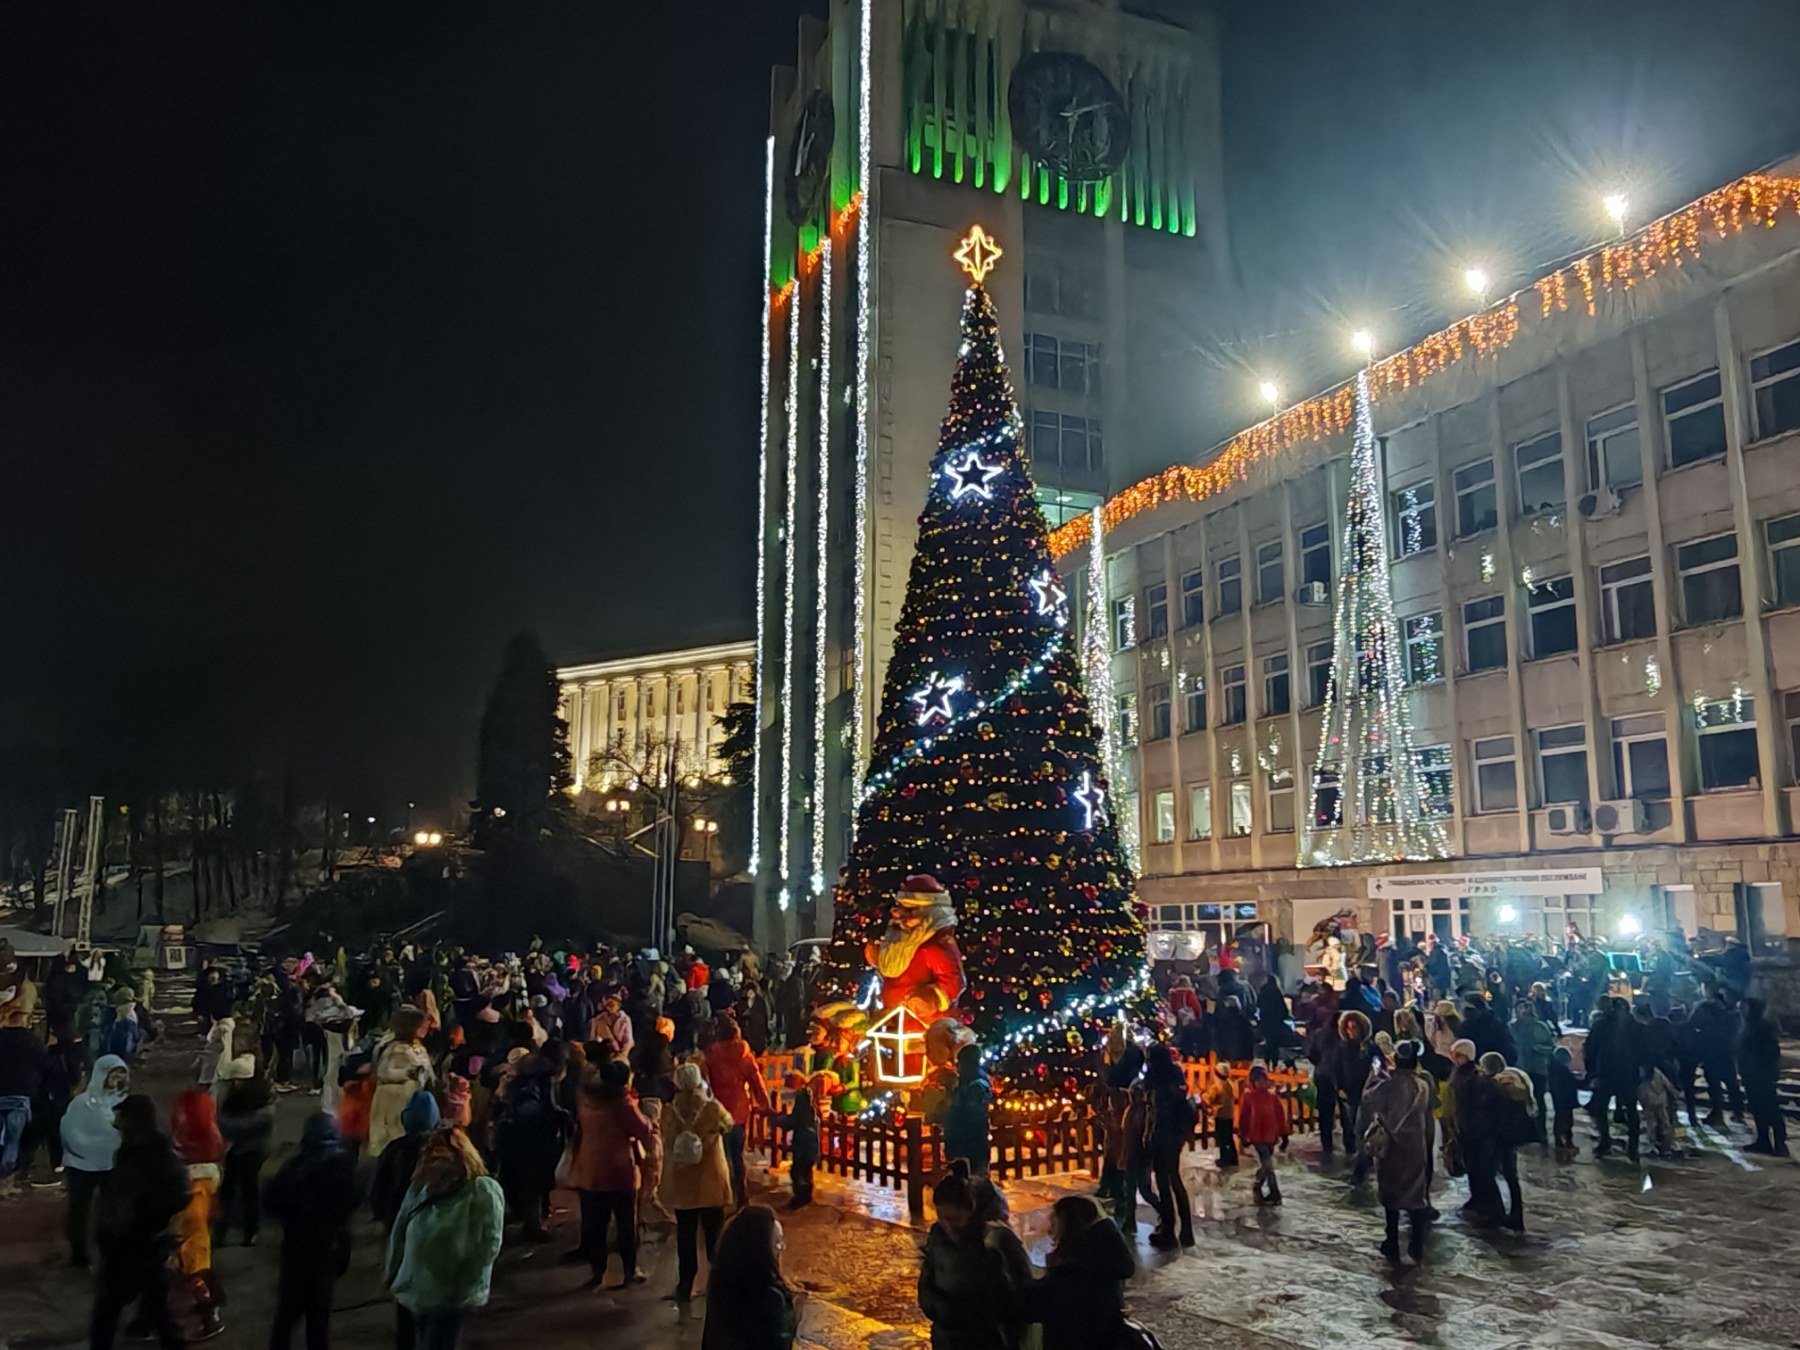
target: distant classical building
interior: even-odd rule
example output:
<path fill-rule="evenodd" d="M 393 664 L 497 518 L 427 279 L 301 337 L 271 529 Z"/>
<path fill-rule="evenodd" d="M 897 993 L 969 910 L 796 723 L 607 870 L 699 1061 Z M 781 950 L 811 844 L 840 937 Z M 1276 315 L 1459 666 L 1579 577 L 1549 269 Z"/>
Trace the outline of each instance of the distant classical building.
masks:
<path fill-rule="evenodd" d="M 1800 160 L 1737 182 L 1564 267 L 1453 327 L 1370 365 L 1393 597 L 1426 810 L 1444 823 L 1450 855 L 1438 861 L 1319 866 L 1300 856 L 1308 816 L 1327 829 L 1334 815 L 1310 797 L 1333 646 L 1333 600 L 1342 577 L 1351 398 L 1341 387 L 1305 401 L 1211 455 L 1119 494 L 1103 510 L 1104 598 L 1082 607 L 1107 630 L 1112 688 L 1097 690 L 1125 743 L 1116 802 L 1138 825 L 1142 894 L 1164 947 L 1214 946 L 1245 923 L 1303 940 L 1318 920 L 1347 907 L 1366 931 L 1542 934 L 1709 928 L 1776 951 L 1800 925 L 1800 335 Z M 1086 521 L 1056 538 L 1068 574 L 1090 553 Z"/>
<path fill-rule="evenodd" d="M 717 778 L 726 771 L 717 751 L 723 736 L 720 720 L 731 703 L 749 701 L 752 692 L 754 644 L 747 641 L 599 661 L 562 668 L 555 672 L 562 692 L 561 715 L 568 724 L 576 790 L 604 791 L 659 761 L 673 746 L 680 775 Z"/>
<path fill-rule="evenodd" d="M 1192 445 L 1208 369 L 1193 339 L 1195 316 L 1217 312 L 1230 272 L 1225 225 L 1219 55 L 1212 0 L 831 0 L 825 19 L 801 18 L 794 64 L 774 71 L 770 101 L 757 564 L 758 750 L 751 871 L 758 885 L 760 938 L 827 931 L 830 883 L 847 854 L 857 767 L 865 762 L 948 393 L 966 279 L 950 256 L 972 223 L 982 223 L 1006 252 L 987 284 L 998 307 L 1040 500 L 1053 526 L 1094 506 L 1114 486 Z"/>

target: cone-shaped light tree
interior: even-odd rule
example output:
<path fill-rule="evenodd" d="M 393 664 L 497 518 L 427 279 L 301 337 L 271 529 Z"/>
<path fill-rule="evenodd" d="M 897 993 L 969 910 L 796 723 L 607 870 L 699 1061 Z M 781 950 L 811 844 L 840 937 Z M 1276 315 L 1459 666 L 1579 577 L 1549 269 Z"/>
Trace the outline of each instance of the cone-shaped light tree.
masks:
<path fill-rule="evenodd" d="M 1356 381 L 1354 437 L 1340 577 L 1335 601 L 1333 658 L 1307 814 L 1304 819 L 1298 859 L 1301 865 L 1341 865 L 1388 860 L 1445 858 L 1449 852 L 1444 824 L 1432 814 L 1425 772 L 1415 746 L 1407 700 L 1405 665 L 1393 600 L 1367 372 Z"/>
<path fill-rule="evenodd" d="M 1048 552 L 1046 525 L 1034 496 L 992 302 L 981 280 L 998 251 L 978 226 L 957 255 L 973 279 L 964 300 L 960 349 L 884 690 L 846 877 L 836 893 L 833 937 L 825 958 L 826 988 L 850 998 L 869 987 L 865 945 L 884 931 L 896 891 L 911 873 L 933 874 L 954 897 L 968 987 L 960 1001 L 993 1068 L 1023 1097 L 1068 1098 L 1081 1089 L 1081 1066 L 1110 1018 L 1147 985 L 1145 939 L 1069 627 L 1069 596 Z"/>

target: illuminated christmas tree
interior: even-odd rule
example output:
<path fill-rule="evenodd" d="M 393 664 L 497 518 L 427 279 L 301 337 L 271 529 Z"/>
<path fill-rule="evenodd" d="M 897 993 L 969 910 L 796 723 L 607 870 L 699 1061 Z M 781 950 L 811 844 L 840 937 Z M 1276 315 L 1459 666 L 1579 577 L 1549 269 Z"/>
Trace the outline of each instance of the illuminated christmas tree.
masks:
<path fill-rule="evenodd" d="M 833 936 L 825 957 L 824 988 L 848 999 L 867 994 L 872 978 L 864 947 L 884 932 L 901 883 L 916 873 L 938 878 L 953 898 L 968 987 L 959 1001 L 993 1068 L 1022 1096 L 1068 1098 L 1081 1089 L 1079 1070 L 1112 1015 L 1143 992 L 1147 975 L 1144 935 L 1070 630 L 1068 593 L 1048 554 L 1046 525 L 1035 499 L 991 300 L 981 281 L 999 251 L 978 226 L 957 254 L 973 279 L 962 310 L 962 341 L 884 691 L 846 877 L 836 894 Z"/>
<path fill-rule="evenodd" d="M 1333 658 L 1308 811 L 1304 821 L 1298 859 L 1301 865 L 1340 865 L 1388 860 L 1443 858 L 1448 855 L 1447 832 L 1431 812 L 1425 777 L 1416 752 L 1407 701 L 1405 665 L 1394 607 L 1367 375 L 1364 371 L 1356 381 L 1354 438 L 1340 576 L 1335 603 Z"/>

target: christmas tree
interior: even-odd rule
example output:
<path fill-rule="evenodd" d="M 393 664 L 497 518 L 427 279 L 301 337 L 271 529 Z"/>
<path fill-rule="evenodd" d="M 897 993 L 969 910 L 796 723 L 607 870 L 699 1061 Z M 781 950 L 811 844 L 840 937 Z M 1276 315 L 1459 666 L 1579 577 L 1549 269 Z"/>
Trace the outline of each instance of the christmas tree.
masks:
<path fill-rule="evenodd" d="M 1449 853 L 1445 829 L 1431 812 L 1425 777 L 1415 748 L 1407 699 L 1403 650 L 1394 609 L 1367 372 L 1358 375 L 1355 392 L 1355 427 L 1340 578 L 1334 608 L 1334 652 L 1311 791 L 1311 807 L 1304 822 L 1298 859 L 1301 865 L 1341 865 L 1386 860 L 1443 858 Z"/>
<path fill-rule="evenodd" d="M 836 893 L 833 937 L 825 959 L 825 987 L 848 999 L 871 987 L 864 946 L 884 932 L 896 894 L 910 875 L 936 877 L 953 897 L 968 987 L 957 1002 L 983 1045 L 986 1061 L 1021 1098 L 1070 1099 L 1079 1091 L 1081 1066 L 1110 1018 L 1143 992 L 1147 978 L 1144 934 L 1069 630 L 1069 596 L 1047 550 L 1047 532 L 1021 446 L 1022 425 L 1005 369 L 994 306 L 981 280 L 999 252 L 978 226 L 957 254 L 972 278 L 962 313 L 962 340 L 890 663 L 846 877 Z"/>

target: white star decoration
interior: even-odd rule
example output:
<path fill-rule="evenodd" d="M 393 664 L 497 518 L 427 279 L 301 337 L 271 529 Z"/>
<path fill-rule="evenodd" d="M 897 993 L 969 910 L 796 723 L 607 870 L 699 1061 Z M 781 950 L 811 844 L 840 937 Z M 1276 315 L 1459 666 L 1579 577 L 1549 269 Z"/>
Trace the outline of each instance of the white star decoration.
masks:
<path fill-rule="evenodd" d="M 1094 784 L 1091 771 L 1084 771 L 1079 781 L 1079 786 L 1071 795 L 1084 812 L 1083 830 L 1092 832 L 1097 817 L 1104 816 L 1104 791 Z"/>
<path fill-rule="evenodd" d="M 1051 616 L 1059 626 L 1066 625 L 1068 619 L 1067 592 L 1057 581 L 1053 573 L 1046 571 L 1030 580 L 1029 585 L 1034 594 L 1037 605 L 1036 613 L 1040 616 Z"/>
<path fill-rule="evenodd" d="M 939 717 L 948 722 L 955 716 L 951 704 L 952 697 L 964 690 L 964 681 L 959 675 L 944 679 L 934 672 L 928 676 L 925 685 L 911 694 L 909 699 L 919 708 L 918 725 L 924 725 L 934 717 Z"/>
<path fill-rule="evenodd" d="M 981 460 L 978 451 L 972 449 L 946 462 L 944 473 L 952 480 L 951 499 L 958 500 L 970 493 L 977 493 L 984 499 L 991 501 L 993 494 L 990 482 L 1005 470 L 1002 465 L 989 465 Z"/>

